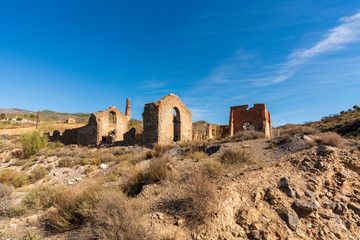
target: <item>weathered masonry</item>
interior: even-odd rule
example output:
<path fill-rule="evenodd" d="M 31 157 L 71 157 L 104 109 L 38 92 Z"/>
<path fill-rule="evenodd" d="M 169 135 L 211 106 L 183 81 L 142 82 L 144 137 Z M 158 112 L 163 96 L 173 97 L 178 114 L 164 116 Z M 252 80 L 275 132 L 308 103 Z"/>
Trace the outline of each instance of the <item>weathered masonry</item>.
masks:
<path fill-rule="evenodd" d="M 155 102 L 151 103 L 145 104 L 143 115 L 143 123 L 144 127 L 143 132 L 143 143 L 152 143 L 167 144 L 172 143 L 178 141 L 192 141 L 192 116 L 190 110 L 181 101 L 179 97 L 172 93 L 170 93 L 159 100 Z"/>
<path fill-rule="evenodd" d="M 243 131 L 260 131 L 264 133 L 267 138 L 272 138 L 272 131 L 270 114 L 267 110 L 265 104 L 254 104 L 253 108 L 248 109 L 249 105 L 235 106 L 230 107 L 230 116 L 229 120 L 230 136 L 234 135 L 236 133 Z"/>
<path fill-rule="evenodd" d="M 61 136 L 59 131 L 56 130 L 50 138 L 51 141 L 60 141 L 65 144 L 96 145 L 102 143 L 111 143 L 119 141 L 123 141 L 125 132 L 128 132 L 128 119 L 130 119 L 130 107 L 128 103 L 127 108 L 129 108 L 128 112 L 128 116 L 126 116 L 122 113 L 114 106 L 110 107 L 106 110 L 94 113 L 90 116 L 88 124 L 82 127 L 73 129 L 66 129 Z"/>

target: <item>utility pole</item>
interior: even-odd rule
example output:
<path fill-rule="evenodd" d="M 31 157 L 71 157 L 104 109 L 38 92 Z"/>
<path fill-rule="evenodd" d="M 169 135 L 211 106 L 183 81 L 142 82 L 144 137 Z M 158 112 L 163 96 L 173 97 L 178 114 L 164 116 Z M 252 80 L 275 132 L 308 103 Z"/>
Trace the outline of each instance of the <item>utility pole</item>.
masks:
<path fill-rule="evenodd" d="M 36 130 L 38 130 L 39 120 L 39 113 L 40 113 L 38 108 L 37 120 L 36 123 Z"/>

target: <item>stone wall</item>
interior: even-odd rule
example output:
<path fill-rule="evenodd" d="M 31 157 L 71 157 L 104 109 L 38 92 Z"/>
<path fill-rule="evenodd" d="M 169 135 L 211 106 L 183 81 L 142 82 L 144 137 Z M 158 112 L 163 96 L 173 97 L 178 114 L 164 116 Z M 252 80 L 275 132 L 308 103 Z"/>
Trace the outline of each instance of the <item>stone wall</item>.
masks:
<path fill-rule="evenodd" d="M 113 106 L 106 110 L 94 113 L 90 116 L 88 124 L 82 127 L 73 129 L 69 129 L 65 130 L 63 134 L 59 137 L 58 131 L 54 132 L 52 136 L 50 136 L 50 140 L 59 140 L 67 145 L 71 144 L 88 145 L 94 145 L 102 143 L 111 143 L 121 141 L 124 139 L 124 135 L 128 130 L 128 118 L 115 107 Z"/>
<path fill-rule="evenodd" d="M 146 104 L 144 110 L 143 115 L 143 122 L 144 126 L 143 135 L 143 143 L 154 143 L 167 144 L 172 143 L 176 141 L 192 141 L 192 118 L 191 113 L 185 105 L 185 104 L 181 102 L 180 98 L 174 94 L 170 93 L 156 102 Z"/>
<path fill-rule="evenodd" d="M 254 104 L 253 108 L 248 109 L 249 105 L 235 106 L 230 107 L 230 116 L 229 120 L 230 134 L 231 136 L 236 133 L 243 131 L 249 130 L 262 131 L 266 137 L 272 138 L 272 131 L 270 114 L 267 110 L 265 104 Z"/>

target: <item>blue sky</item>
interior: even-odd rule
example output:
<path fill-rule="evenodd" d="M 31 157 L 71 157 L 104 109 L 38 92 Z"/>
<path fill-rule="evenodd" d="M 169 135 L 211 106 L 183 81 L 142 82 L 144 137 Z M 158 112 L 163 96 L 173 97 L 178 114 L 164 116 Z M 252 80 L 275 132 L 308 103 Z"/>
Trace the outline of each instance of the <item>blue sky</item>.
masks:
<path fill-rule="evenodd" d="M 360 1 L 351 0 L 343 1 L 326 0 L 276 1 L 186 1 L 74 1 L 20 1 L 0 1 L 0 108 L 21 108 L 30 110 L 47 109 L 62 112 L 95 112 L 114 105 L 124 112 L 126 98 L 131 98 L 133 118 L 140 119 L 145 103 L 152 102 L 171 92 L 177 94 L 192 112 L 194 121 L 201 120 L 222 124 L 228 123 L 229 106 L 259 103 L 265 103 L 271 114 L 274 126 L 290 123 L 300 123 L 319 119 L 323 116 L 340 112 L 360 103 Z"/>

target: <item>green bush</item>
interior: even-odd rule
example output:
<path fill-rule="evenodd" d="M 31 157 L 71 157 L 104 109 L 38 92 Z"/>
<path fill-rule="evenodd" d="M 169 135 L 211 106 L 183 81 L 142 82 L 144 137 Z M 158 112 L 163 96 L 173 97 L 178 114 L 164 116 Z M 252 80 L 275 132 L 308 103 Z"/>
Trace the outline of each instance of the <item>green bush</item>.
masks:
<path fill-rule="evenodd" d="M 31 133 L 26 133 L 22 135 L 20 139 L 21 141 L 22 146 L 25 153 L 25 156 L 31 156 L 37 154 L 39 150 L 47 146 L 48 138 L 46 135 L 42 135 L 37 131 L 35 131 Z"/>
<path fill-rule="evenodd" d="M 1 114 L 0 115 L 0 119 L 5 119 L 6 117 L 7 116 L 3 113 Z"/>
<path fill-rule="evenodd" d="M 27 174 L 11 169 L 5 169 L 0 172 L 0 183 L 8 184 L 12 184 L 14 187 L 18 188 L 23 186 L 28 183 L 28 178 L 29 178 Z"/>
<path fill-rule="evenodd" d="M 53 142 L 51 142 L 48 146 L 48 148 L 53 150 L 59 148 L 63 147 L 64 146 L 61 142 L 57 141 Z"/>

